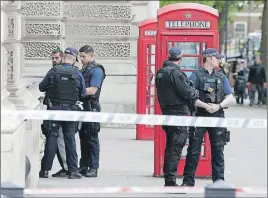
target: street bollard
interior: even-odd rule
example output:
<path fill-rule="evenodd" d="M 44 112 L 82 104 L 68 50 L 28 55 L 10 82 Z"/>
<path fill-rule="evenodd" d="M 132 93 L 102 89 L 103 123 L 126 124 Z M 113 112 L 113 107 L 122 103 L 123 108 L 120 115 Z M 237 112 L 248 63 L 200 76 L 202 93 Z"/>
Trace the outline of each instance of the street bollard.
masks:
<path fill-rule="evenodd" d="M 205 186 L 205 198 L 234 198 L 236 197 L 236 193 L 235 188 L 226 182 L 222 180 L 218 180 L 212 184 Z"/>
<path fill-rule="evenodd" d="M 7 183 L 2 183 L 1 186 L 1 198 L 2 196 L 7 197 L 20 197 L 20 198 L 24 197 L 24 188 L 15 184 L 14 184 L 10 182 L 5 182 Z"/>

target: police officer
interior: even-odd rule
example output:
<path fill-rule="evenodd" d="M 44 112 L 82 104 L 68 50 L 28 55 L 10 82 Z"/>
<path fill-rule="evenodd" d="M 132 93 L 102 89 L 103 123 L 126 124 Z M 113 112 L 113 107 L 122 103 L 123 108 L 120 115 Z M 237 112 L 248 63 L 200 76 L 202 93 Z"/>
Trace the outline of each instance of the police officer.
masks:
<path fill-rule="evenodd" d="M 61 167 L 61 170 L 54 174 L 52 174 L 52 177 L 66 177 L 68 174 L 68 167 L 66 161 L 65 145 L 62 130 L 61 126 L 59 132 L 59 136 L 57 140 L 57 154 L 56 152 L 57 158 Z M 52 67 L 54 67 L 58 65 L 62 65 L 63 51 L 59 49 L 55 49 L 51 54 L 52 63 Z M 48 99 L 48 95 L 46 94 L 45 93 L 44 104 L 45 105 L 47 105 L 47 109 L 49 109 Z M 44 126 L 43 124 L 42 127 Z"/>
<path fill-rule="evenodd" d="M 94 57 L 94 51 L 92 47 L 88 45 L 85 45 L 79 50 L 80 54 L 80 58 L 83 65 L 81 71 L 85 79 L 87 90 L 87 96 L 84 100 L 80 100 L 83 102 L 83 107 L 84 111 L 93 111 L 100 112 L 101 108 L 99 103 L 99 99 L 101 91 L 102 84 L 105 77 L 105 71 L 102 65 L 95 62 Z M 97 177 L 99 165 L 99 159 L 100 147 L 98 134 L 100 131 L 100 123 L 83 122 L 81 128 L 79 132 L 81 149 L 81 155 L 79 172 L 83 175 L 87 177 Z"/>
<path fill-rule="evenodd" d="M 155 85 L 156 85 L 158 99 L 163 115 L 189 115 L 190 111 L 189 106 L 189 101 L 195 101 L 198 96 L 198 91 L 189 85 L 189 82 L 186 75 L 180 70 L 179 63 L 181 62 L 182 56 L 180 49 L 176 48 L 171 48 L 169 51 L 169 55 L 168 60 L 163 63 L 163 67 L 157 72 Z M 177 169 L 182 150 L 185 145 L 188 135 L 188 128 L 179 126 L 163 126 L 163 130 L 165 131 L 166 135 L 166 145 L 164 163 L 164 168 L 165 186 L 178 186 L 176 183 Z"/>
<path fill-rule="evenodd" d="M 199 92 L 199 98 L 196 102 L 197 110 L 196 116 L 209 117 L 224 117 L 224 113 L 223 109 L 236 103 L 235 99 L 232 93 L 232 89 L 226 76 L 221 72 L 216 71 L 215 68 L 219 65 L 220 59 L 224 57 L 213 48 L 209 48 L 203 51 L 203 68 L 201 68 L 192 74 L 188 79 L 192 80 L 195 87 Z M 189 146 L 187 151 L 186 162 L 184 170 L 184 177 L 182 186 L 194 186 L 196 182 L 194 178 L 200 155 L 202 142 L 206 131 L 208 131 L 211 145 L 212 161 L 212 178 L 213 182 L 220 180 L 224 180 L 224 146 L 229 140 L 230 132 L 225 128 L 197 127 L 193 132 L 189 134 Z"/>
<path fill-rule="evenodd" d="M 49 103 L 49 110 L 59 110 L 66 111 L 79 110 L 79 108 L 75 105 L 79 98 L 85 97 L 86 93 L 85 82 L 81 72 L 73 67 L 78 51 L 73 48 L 68 48 L 64 51 L 63 60 L 64 64 L 61 66 L 56 66 L 49 70 L 45 77 L 39 85 L 39 91 L 48 93 Z M 77 122 L 65 121 L 44 121 L 43 131 L 45 131 L 46 141 L 44 155 L 41 162 L 41 169 L 39 173 L 39 177 L 44 178 L 48 178 L 48 171 L 50 171 L 52 167 L 53 162 L 57 149 L 57 139 L 59 135 L 59 128 L 62 127 L 64 137 L 66 154 L 68 169 L 69 179 L 80 179 L 81 175 L 78 173 L 77 160 L 76 144 L 75 139 L 75 134 L 77 130 Z"/>

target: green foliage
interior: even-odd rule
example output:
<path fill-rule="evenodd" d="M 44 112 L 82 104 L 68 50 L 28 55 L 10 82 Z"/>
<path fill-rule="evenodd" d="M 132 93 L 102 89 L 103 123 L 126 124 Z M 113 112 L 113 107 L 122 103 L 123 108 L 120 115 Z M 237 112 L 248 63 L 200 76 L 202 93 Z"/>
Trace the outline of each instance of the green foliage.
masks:
<path fill-rule="evenodd" d="M 213 0 L 206 1 L 202 0 L 197 1 L 181 0 L 173 1 L 161 0 L 160 2 L 160 6 L 162 7 L 170 4 L 181 3 L 190 3 L 188 2 L 194 3 L 198 3 L 202 4 L 218 9 L 220 17 L 219 18 L 219 26 L 221 29 L 224 25 L 225 1 Z M 233 17 L 235 13 L 243 8 L 243 6 L 248 2 L 244 1 L 229 1 L 229 7 L 228 12 L 229 10 L 229 17 L 228 15 L 229 21 L 230 22 L 232 22 Z"/>

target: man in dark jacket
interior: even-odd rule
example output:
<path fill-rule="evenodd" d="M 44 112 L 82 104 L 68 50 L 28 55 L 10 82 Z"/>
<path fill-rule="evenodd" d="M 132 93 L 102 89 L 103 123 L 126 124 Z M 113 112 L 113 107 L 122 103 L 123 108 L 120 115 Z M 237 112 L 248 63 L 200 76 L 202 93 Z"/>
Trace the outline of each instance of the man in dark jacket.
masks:
<path fill-rule="evenodd" d="M 248 79 L 248 86 L 250 85 L 251 88 L 250 93 L 250 106 L 253 106 L 254 102 L 255 94 L 257 90 L 258 93 L 258 105 L 261 105 L 262 102 L 263 92 L 264 87 L 266 87 L 266 76 L 265 72 L 264 67 L 261 63 L 260 56 L 256 56 L 255 60 L 255 64 L 252 66 L 250 68 Z"/>
<path fill-rule="evenodd" d="M 190 102 L 191 100 L 193 105 L 198 96 L 198 91 L 192 87 L 191 87 L 186 75 L 180 70 L 179 64 L 182 58 L 182 54 L 180 50 L 174 47 L 169 50 L 169 56 L 168 60 L 163 63 L 163 67 L 157 72 L 155 85 L 156 85 L 158 99 L 163 115 L 181 115 L 181 116 L 190 114 Z M 164 164 L 164 168 L 165 186 L 178 186 L 176 183 L 177 169 L 182 150 L 186 143 L 188 135 L 188 127 L 182 126 L 163 126 L 163 130 L 165 131 L 166 135 L 166 144 Z"/>

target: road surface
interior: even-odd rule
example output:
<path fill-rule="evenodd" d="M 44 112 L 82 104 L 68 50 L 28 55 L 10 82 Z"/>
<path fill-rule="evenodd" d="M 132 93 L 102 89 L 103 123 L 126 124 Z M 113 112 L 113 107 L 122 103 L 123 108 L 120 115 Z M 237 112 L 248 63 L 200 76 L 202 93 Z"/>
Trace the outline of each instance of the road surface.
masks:
<path fill-rule="evenodd" d="M 71 180 L 64 178 L 58 178 L 40 179 L 38 188 L 59 188 L 104 187 L 112 186 L 117 187 L 123 186 L 127 187 L 136 186 L 157 186 L 162 187 L 164 183 L 163 178 L 156 178 L 152 177 L 153 171 L 153 141 L 139 141 L 135 140 L 135 129 L 118 129 L 104 128 L 100 133 L 101 150 L 100 159 L 100 166 L 99 173 L 97 178 L 83 178 L 80 180 Z M 225 150 L 226 172 L 226 180 L 230 183 L 237 187 L 244 186 L 256 186 L 267 187 L 267 129 L 231 129 L 231 142 L 227 145 Z M 247 105 L 241 106 L 237 105 L 226 110 L 226 117 L 249 118 L 267 118 L 267 108 L 250 107 Z M 120 197 L 118 196 L 131 197 L 139 196 L 170 197 L 186 197 L 189 195 L 167 194 L 127 194 L 94 194 L 89 195 L 81 194 L 72 195 L 64 194 L 62 196 L 99 196 Z M 202 187 L 212 182 L 209 180 L 200 180 L 196 181 L 196 186 Z M 61 169 L 55 157 L 52 174 Z M 80 156 L 80 149 L 79 140 L 77 147 Z M 181 185 L 181 180 L 179 177 L 176 182 Z M 201 193 L 195 196 L 202 197 Z M 193 198 L 193 195 L 188 196 Z"/>

